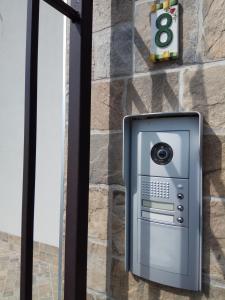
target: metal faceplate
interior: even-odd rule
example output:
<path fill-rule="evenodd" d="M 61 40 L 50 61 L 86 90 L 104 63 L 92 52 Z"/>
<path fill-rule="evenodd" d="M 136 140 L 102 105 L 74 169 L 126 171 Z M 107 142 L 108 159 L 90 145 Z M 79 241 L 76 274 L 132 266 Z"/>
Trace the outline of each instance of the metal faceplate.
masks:
<path fill-rule="evenodd" d="M 201 116 L 197 113 L 187 113 L 151 114 L 125 117 L 124 122 L 124 177 L 126 189 L 126 269 L 141 277 L 170 286 L 197 291 L 201 290 L 201 286 L 202 216 L 202 183 L 201 150 L 202 122 Z"/>

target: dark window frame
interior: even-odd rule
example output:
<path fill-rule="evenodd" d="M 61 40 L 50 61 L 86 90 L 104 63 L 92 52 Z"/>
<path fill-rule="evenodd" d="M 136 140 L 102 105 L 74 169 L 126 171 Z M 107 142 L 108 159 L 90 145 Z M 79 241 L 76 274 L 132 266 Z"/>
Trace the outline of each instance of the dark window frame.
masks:
<path fill-rule="evenodd" d="M 65 267 L 64 300 L 86 300 L 87 262 L 88 207 L 89 181 L 90 134 L 91 83 L 91 60 L 92 38 L 92 18 L 93 0 L 71 0 L 70 6 L 61 0 L 43 0 L 71 20 L 70 27 L 69 81 L 69 108 L 68 131 L 68 154 L 67 187 L 66 225 L 65 242 Z M 23 189 L 22 212 L 21 255 L 20 300 L 32 300 L 33 253 L 34 208 L 35 188 L 36 150 L 37 108 L 37 83 L 38 61 L 38 44 L 39 12 L 40 0 L 28 0 L 27 17 L 26 65 L 25 84 L 25 112 L 24 145 Z"/>

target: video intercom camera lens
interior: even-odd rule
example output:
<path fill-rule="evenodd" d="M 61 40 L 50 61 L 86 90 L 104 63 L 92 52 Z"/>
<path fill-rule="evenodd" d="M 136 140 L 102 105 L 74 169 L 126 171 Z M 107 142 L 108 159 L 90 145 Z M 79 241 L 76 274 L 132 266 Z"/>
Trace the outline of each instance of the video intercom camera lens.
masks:
<path fill-rule="evenodd" d="M 172 160 L 173 156 L 173 151 L 171 147 L 166 143 L 163 143 L 162 142 L 155 144 L 152 148 L 151 153 L 151 157 L 154 162 L 159 165 L 165 165 L 169 163 Z"/>

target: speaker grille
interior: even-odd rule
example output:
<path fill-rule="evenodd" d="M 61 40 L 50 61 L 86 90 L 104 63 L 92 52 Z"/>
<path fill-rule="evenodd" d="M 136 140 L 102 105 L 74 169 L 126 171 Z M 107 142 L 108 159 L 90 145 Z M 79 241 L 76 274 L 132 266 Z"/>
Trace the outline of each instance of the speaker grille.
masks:
<path fill-rule="evenodd" d="M 141 190 L 142 198 L 146 199 L 157 198 L 162 198 L 169 199 L 169 197 L 170 187 L 169 182 L 155 181 L 150 181 L 146 179 L 142 179 L 141 188 Z"/>

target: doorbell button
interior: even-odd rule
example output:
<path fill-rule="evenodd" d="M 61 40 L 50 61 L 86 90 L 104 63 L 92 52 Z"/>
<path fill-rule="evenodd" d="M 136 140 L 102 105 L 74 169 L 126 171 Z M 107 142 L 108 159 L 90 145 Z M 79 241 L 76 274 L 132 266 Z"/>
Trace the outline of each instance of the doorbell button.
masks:
<path fill-rule="evenodd" d="M 185 220 L 181 217 L 178 217 L 177 220 L 179 223 L 183 223 L 184 221 Z"/>
<path fill-rule="evenodd" d="M 177 196 L 178 199 L 182 200 L 184 197 L 185 196 L 181 193 L 178 193 Z"/>
<path fill-rule="evenodd" d="M 183 211 L 184 209 L 185 208 L 181 205 L 178 205 L 177 208 L 179 211 Z"/>

